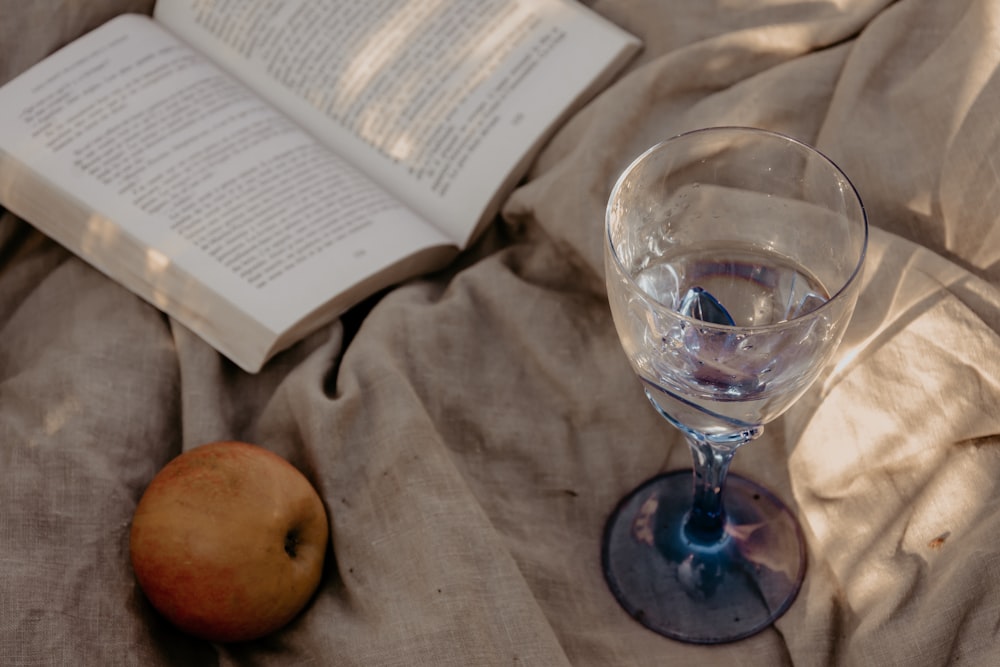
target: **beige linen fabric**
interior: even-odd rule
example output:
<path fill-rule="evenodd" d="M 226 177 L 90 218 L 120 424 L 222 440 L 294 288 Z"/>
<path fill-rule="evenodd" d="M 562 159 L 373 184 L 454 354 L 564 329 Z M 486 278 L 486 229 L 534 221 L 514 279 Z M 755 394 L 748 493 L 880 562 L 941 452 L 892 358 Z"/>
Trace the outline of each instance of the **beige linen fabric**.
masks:
<path fill-rule="evenodd" d="M 1000 268 L 1000 115 L 1000 5 L 994 0 L 707 0 L 702 2 L 606 0 L 591 6 L 644 39 L 646 49 L 618 81 L 559 129 L 484 240 L 446 273 L 414 280 L 369 301 L 272 361 L 259 376 L 245 375 L 184 329 L 10 215 L 0 217 L 0 665 L 757 665 L 994 665 L 1000 660 Z M 869 261 L 857 314 L 833 364 L 803 399 L 736 458 L 734 470 L 768 485 L 797 511 L 807 536 L 810 568 L 800 597 L 773 628 L 737 644 L 702 648 L 670 641 L 645 630 L 618 608 L 601 579 L 598 544 L 605 517 L 622 495 L 660 470 L 690 465 L 683 439 L 651 411 L 620 350 L 607 307 L 601 265 L 603 206 L 620 169 L 646 147 L 679 131 L 717 124 L 753 125 L 786 132 L 820 146 L 857 184 L 873 224 Z M 314 482 L 331 514 L 332 550 L 320 592 L 305 613 L 284 630 L 258 642 L 220 647 L 183 636 L 159 619 L 142 597 L 128 564 L 128 526 L 136 501 L 155 472 L 180 451 L 217 438 L 249 439 L 284 455 Z M 63 43 L 120 11 L 149 11 L 151 2 L 0 2 L 0 81 L 5 81 Z"/>

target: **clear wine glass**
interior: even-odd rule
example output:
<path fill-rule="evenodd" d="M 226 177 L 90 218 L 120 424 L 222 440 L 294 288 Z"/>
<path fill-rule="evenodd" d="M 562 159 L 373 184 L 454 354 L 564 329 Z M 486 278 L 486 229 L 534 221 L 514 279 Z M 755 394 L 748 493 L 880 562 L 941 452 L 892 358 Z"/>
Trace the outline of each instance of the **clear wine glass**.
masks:
<path fill-rule="evenodd" d="M 795 139 L 755 128 L 719 127 L 684 133 L 650 148 L 625 170 L 611 192 L 606 214 L 605 265 L 609 303 L 623 348 L 656 411 L 685 435 L 693 455 L 693 470 L 668 471 L 645 482 L 623 499 L 606 522 L 601 562 L 609 587 L 623 608 L 643 625 L 665 636 L 692 643 L 718 643 L 742 639 L 767 627 L 790 607 L 803 580 L 806 562 L 802 533 L 796 518 L 776 496 L 750 480 L 726 473 L 737 449 L 755 438 L 807 390 L 833 354 L 851 317 L 857 298 L 869 234 L 862 200 L 845 174 L 827 157 Z"/>

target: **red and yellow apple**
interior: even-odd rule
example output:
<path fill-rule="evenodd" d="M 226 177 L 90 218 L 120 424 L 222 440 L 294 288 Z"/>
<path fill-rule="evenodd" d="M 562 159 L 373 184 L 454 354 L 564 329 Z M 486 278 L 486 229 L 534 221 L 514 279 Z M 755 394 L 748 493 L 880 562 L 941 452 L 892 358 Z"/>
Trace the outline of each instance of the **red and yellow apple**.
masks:
<path fill-rule="evenodd" d="M 308 480 L 288 461 L 264 448 L 243 442 L 230 441 L 211 443 L 186 451 L 168 463 L 150 482 L 135 510 L 130 533 L 130 557 L 140 587 L 154 608 L 182 631 L 211 641 L 230 642 L 249 640 L 269 634 L 290 622 L 311 599 L 321 580 L 328 539 L 328 521 L 322 500 Z"/>

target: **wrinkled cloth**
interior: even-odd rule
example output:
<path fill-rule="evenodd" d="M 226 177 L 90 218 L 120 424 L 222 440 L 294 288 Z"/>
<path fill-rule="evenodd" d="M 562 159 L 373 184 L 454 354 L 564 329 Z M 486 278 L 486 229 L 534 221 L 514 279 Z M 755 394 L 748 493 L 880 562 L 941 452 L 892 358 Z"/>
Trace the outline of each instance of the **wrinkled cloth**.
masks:
<path fill-rule="evenodd" d="M 7 212 L 0 219 L 0 665 L 621 665 L 995 665 L 1000 658 L 1000 111 L 1000 4 L 992 0 L 656 0 L 598 0 L 589 6 L 643 39 L 645 49 L 611 85 L 558 128 L 485 237 L 446 271 L 409 281 L 370 299 L 274 359 L 257 375 L 244 374 L 188 331 Z M 617 174 L 645 148 L 678 132 L 713 125 L 750 125 L 780 131 L 817 146 L 843 168 L 862 195 L 872 228 L 864 285 L 854 318 L 835 359 L 807 394 L 736 456 L 732 470 L 770 487 L 800 518 L 808 549 L 808 569 L 801 594 L 774 626 L 734 645 L 692 646 L 660 637 L 633 620 L 616 604 L 601 576 L 600 541 L 605 519 L 622 495 L 660 471 L 691 466 L 684 439 L 651 409 L 621 350 L 608 310 L 601 259 L 604 206 Z M 135 505 L 154 473 L 179 452 L 219 438 L 252 441 L 285 456 L 315 484 L 329 512 L 332 544 L 321 587 L 303 615 L 267 639 L 218 646 L 182 635 L 160 618 L 142 596 L 128 562 L 128 530 Z M 0 1 L 0 83 L 65 43 L 122 11 L 151 11 L 151 1 Z"/>

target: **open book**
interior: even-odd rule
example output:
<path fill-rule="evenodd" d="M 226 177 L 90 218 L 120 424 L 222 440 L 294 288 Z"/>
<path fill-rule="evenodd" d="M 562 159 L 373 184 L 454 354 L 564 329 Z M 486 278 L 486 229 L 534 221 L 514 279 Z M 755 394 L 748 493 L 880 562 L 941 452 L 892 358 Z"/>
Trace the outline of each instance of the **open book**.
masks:
<path fill-rule="evenodd" d="M 159 0 L 153 18 L 126 13 L 83 36 L 0 88 L 0 203 L 198 334 L 242 368 L 255 373 L 270 357 L 379 289 L 443 267 L 487 225 L 558 122 L 606 83 L 640 47 L 638 40 L 573 0 L 324 0 Z"/>

